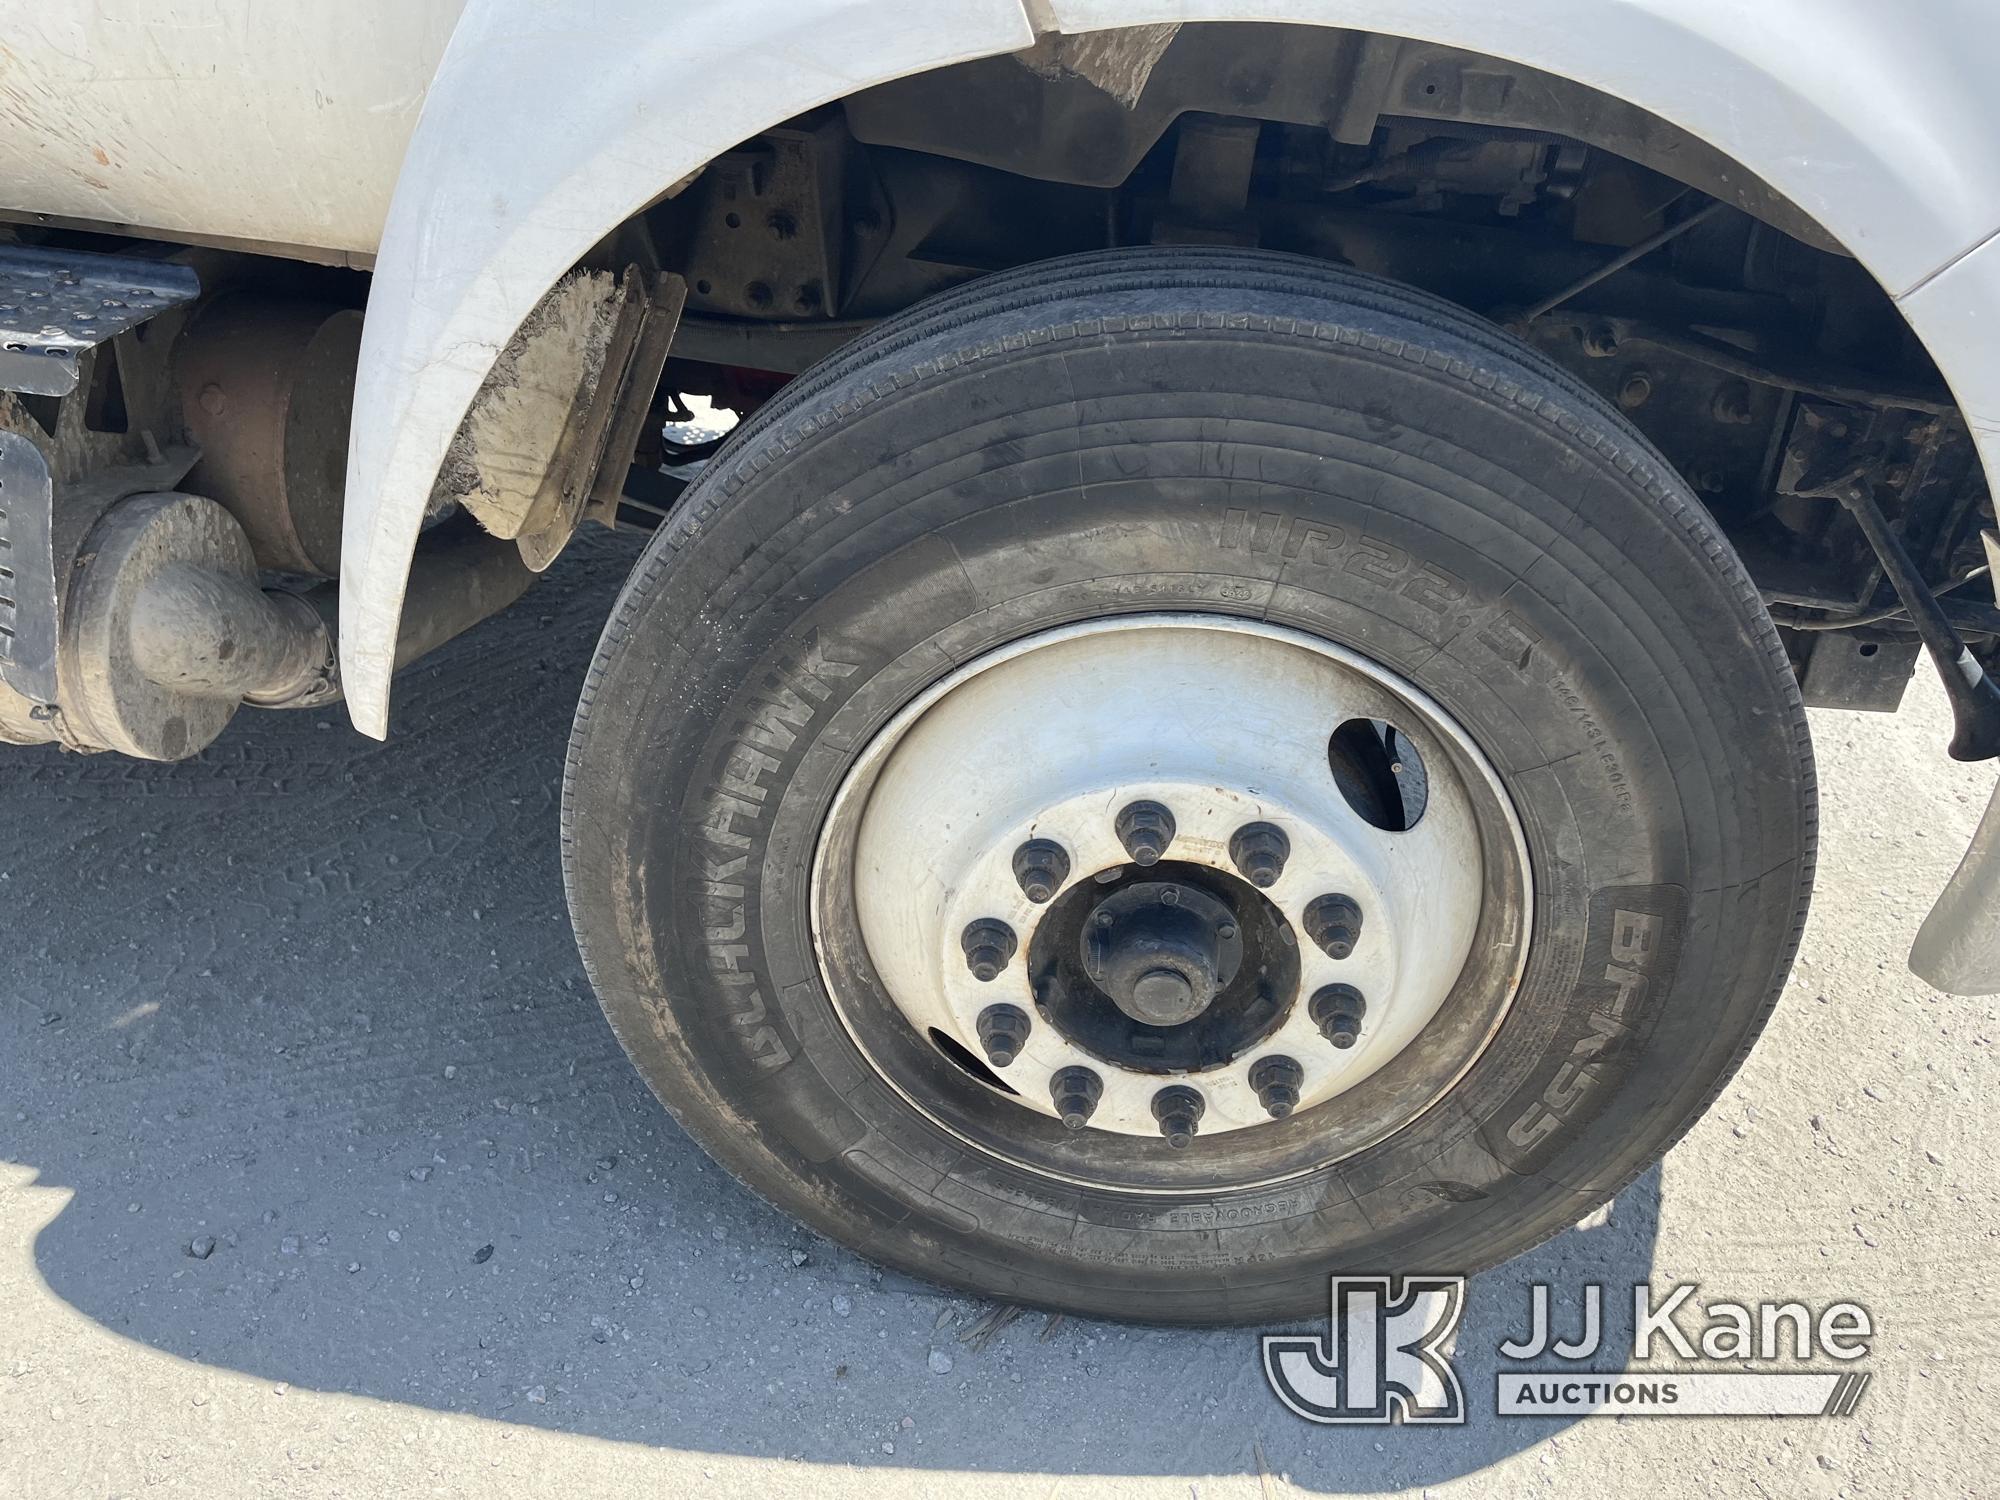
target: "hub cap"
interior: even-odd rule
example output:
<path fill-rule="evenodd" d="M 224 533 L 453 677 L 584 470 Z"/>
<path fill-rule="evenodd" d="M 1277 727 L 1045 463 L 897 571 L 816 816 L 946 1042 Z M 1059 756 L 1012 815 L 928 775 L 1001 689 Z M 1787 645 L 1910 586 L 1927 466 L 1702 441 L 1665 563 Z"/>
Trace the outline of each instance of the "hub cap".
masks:
<path fill-rule="evenodd" d="M 1081 950 L 1085 969 L 1093 983 L 1129 1019 L 1154 1027 L 1169 1027 L 1193 1021 L 1209 1008 L 1222 984 L 1241 966 L 1241 941 L 1232 910 L 1194 884 L 1171 880 L 1159 883 L 1129 885 L 1097 903 L 1084 928 Z M 1052 1004 L 1055 979 L 1036 980 L 1036 990 Z"/>
<path fill-rule="evenodd" d="M 813 912 L 828 989 L 863 1054 L 922 1108 L 925 1092 L 884 1063 L 897 1049 L 875 1031 L 887 1015 L 966 1067 L 972 1085 L 1003 1096 L 1024 1130 L 1040 1115 L 1080 1138 L 1137 1137 L 1149 1152 L 1193 1157 L 1238 1132 L 1298 1131 L 1315 1119 L 1337 1155 L 1420 1114 L 1469 1066 L 1503 1015 L 1525 956 L 1529 902 L 1524 845 L 1506 795 L 1477 749 L 1424 695 L 1361 657 L 1297 632 L 1218 616 L 1161 615 L 1112 618 L 1029 637 L 955 672 L 902 711 L 859 755 L 831 809 L 816 862 Z M 1384 813 L 1400 786 L 1359 790 L 1330 750 L 1337 729 L 1358 721 L 1390 728 L 1386 766 L 1424 794 Z M 857 1003 L 856 966 L 870 972 L 894 1009 Z M 986 1148 L 1010 1155 L 1004 1113 L 987 1112 Z M 1430 1027 L 1436 1059 L 1410 1057 Z M 1388 1068 L 1396 1085 L 1355 1093 Z"/>

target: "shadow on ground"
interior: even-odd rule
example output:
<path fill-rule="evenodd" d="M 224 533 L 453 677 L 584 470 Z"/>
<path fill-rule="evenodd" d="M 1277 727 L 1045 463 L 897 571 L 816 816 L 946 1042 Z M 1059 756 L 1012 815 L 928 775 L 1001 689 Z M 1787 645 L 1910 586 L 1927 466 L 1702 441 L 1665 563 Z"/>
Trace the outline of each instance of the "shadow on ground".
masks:
<path fill-rule="evenodd" d="M 1173 1332 L 1018 1317 L 871 1268 L 766 1208 L 706 1160 L 644 1091 L 601 1020 L 572 948 L 557 864 L 561 752 L 588 654 L 635 547 L 604 538 L 578 548 L 527 601 L 404 678 L 391 742 L 361 740 L 337 713 L 247 714 L 198 761 L 158 767 L 37 750 L 0 756 L 0 899 L 14 962 L 0 986 L 0 1155 L 75 1195 L 36 1243 L 36 1265 L 54 1293 L 103 1326 L 178 1356 L 315 1388 L 686 1450 L 1016 1473 L 1281 1474 L 1305 1489 L 1367 1492 L 1464 1475 L 1550 1435 L 1557 1423 L 1490 1416 L 1497 1342 L 1524 1329 L 1528 1282 L 1626 1287 L 1649 1273 L 1658 1209 L 1657 1171 L 1623 1194 L 1609 1225 L 1573 1232 L 1473 1284 L 1458 1356 L 1474 1418 L 1464 1429 L 1313 1428 L 1281 1410 L 1260 1376 L 1254 1334 Z"/>

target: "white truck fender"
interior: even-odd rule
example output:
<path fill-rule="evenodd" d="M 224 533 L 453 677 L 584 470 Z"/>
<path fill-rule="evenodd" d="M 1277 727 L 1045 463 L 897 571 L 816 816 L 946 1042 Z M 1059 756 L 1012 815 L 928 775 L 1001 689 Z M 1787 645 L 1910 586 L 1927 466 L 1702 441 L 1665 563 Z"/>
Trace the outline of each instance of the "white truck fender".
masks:
<path fill-rule="evenodd" d="M 2000 493 L 2000 358 L 1952 334 L 1958 278 L 1941 274 L 2000 226 L 2000 95 L 1990 84 L 2000 58 L 2000 15 L 1987 0 L 1932 0 L 1922 14 L 1861 0 L 1349 0 L 686 0 L 600 0 L 589 7 L 551 7 L 538 0 L 469 0 L 440 64 L 401 170 L 375 268 L 353 414 L 343 555 L 340 644 L 346 694 L 358 728 L 383 737 L 406 572 L 438 468 L 493 359 L 551 286 L 603 235 L 727 149 L 801 111 L 878 83 L 963 60 L 1026 48 L 1040 32 L 1214 20 L 1290 21 L 1370 30 L 1489 53 L 1588 85 L 1647 109 L 1725 152 L 1822 223 L 1897 297 L 1928 288 L 1902 305 L 1975 423 L 1987 472 Z"/>
<path fill-rule="evenodd" d="M 549 6 L 545 0 L 469 0 L 440 62 L 397 180 L 371 286 L 350 435 L 339 630 L 343 686 L 358 729 L 385 738 L 389 688 L 408 569 L 438 468 L 496 355 L 553 284 L 604 235 L 725 150 L 795 114 L 885 80 L 1031 45 L 1035 35 L 1018 0 L 603 0 L 587 6 Z"/>

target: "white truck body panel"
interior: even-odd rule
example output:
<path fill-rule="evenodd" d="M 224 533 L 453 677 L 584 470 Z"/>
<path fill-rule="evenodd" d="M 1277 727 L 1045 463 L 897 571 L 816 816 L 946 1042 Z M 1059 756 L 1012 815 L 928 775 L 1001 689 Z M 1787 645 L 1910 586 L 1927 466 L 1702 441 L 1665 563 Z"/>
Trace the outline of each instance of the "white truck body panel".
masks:
<path fill-rule="evenodd" d="M 738 142 L 804 110 L 881 81 L 1030 45 L 1036 35 L 1173 21 L 1262 20 L 1361 28 L 1487 52 L 1584 83 L 1647 109 L 1731 155 L 1818 219 L 1898 298 L 1964 407 L 2000 491 L 2000 366 L 1989 339 L 2000 300 L 2000 249 L 1968 256 L 2000 227 L 2000 14 L 1985 0 L 1934 0 L 1919 13 L 1860 0 L 1367 0 L 610 0 L 559 6 L 537 1 L 432 0 L 0 0 L 0 179 L 10 209 L 377 258 L 350 444 L 341 639 L 346 690 L 359 728 L 385 734 L 393 650 L 410 555 L 440 461 L 494 356 L 549 287 L 607 231 Z"/>
<path fill-rule="evenodd" d="M 463 6 L 459 0 L 0 0 L 0 196 L 8 209 L 205 239 L 233 239 L 320 251 L 329 260 L 372 256 L 378 245 L 401 163 L 427 89 Z"/>

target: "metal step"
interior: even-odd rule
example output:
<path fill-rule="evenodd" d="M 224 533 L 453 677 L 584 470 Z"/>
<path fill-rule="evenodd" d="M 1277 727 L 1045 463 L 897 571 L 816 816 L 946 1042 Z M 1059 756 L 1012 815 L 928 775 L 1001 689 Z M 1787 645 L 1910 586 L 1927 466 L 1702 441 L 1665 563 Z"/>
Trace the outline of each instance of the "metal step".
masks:
<path fill-rule="evenodd" d="M 0 243 L 0 389 L 43 396 L 64 396 L 78 387 L 78 355 L 177 305 L 191 300 L 199 293 L 199 279 L 191 267 L 133 256 L 100 254 Z"/>

